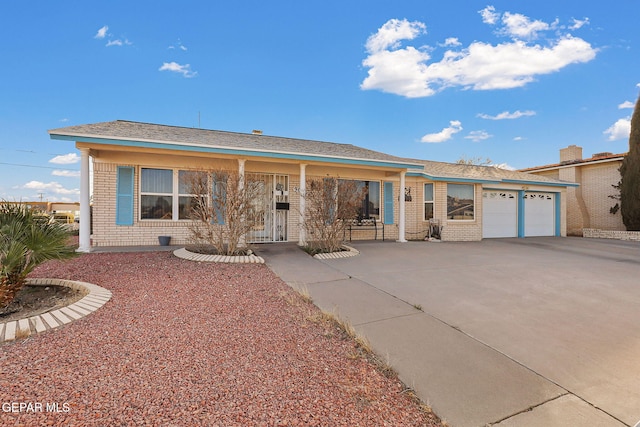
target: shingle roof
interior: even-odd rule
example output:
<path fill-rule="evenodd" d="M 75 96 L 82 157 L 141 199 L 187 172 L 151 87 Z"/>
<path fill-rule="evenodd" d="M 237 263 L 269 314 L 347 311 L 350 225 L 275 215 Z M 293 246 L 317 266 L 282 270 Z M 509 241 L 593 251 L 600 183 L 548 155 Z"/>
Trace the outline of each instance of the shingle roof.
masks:
<path fill-rule="evenodd" d="M 348 144 L 344 144 L 271 136 L 182 127 L 117 120 L 115 121 L 73 126 L 49 130 L 51 136 L 64 136 L 69 137 L 114 140 L 148 142 L 180 145 L 193 147 L 235 149 L 253 152 L 262 152 L 286 154 L 299 154 L 332 158 L 366 160 L 378 162 L 397 163 L 403 167 L 407 167 L 407 160 L 394 156 Z M 418 167 L 420 163 L 410 162 Z"/>
<path fill-rule="evenodd" d="M 425 166 L 423 171 L 414 171 L 436 179 L 456 179 L 485 181 L 508 182 L 514 181 L 521 182 L 527 182 L 545 184 L 567 184 L 565 182 L 542 176 L 504 169 L 492 166 L 486 166 L 446 163 L 433 161 L 416 160 Z"/>
<path fill-rule="evenodd" d="M 580 166 L 586 164 L 597 162 L 614 161 L 618 161 L 625 157 L 628 153 L 619 153 L 621 154 L 595 155 L 590 158 L 584 159 L 580 159 L 546 165 L 530 167 L 531 168 L 519 169 L 523 172 L 536 171 L 547 169 L 551 169 L 564 167 L 571 166 Z"/>
<path fill-rule="evenodd" d="M 530 182 L 551 185 L 567 185 L 567 183 L 542 176 L 501 169 L 495 167 L 458 164 L 402 158 L 348 144 L 344 144 L 271 136 L 181 127 L 117 120 L 109 122 L 72 126 L 49 130 L 51 138 L 96 141 L 104 143 L 115 141 L 158 144 L 161 146 L 186 147 L 206 149 L 229 149 L 243 151 L 250 153 L 272 153 L 276 155 L 301 156 L 314 156 L 319 158 L 339 160 L 367 161 L 400 168 L 409 168 L 409 173 L 419 174 L 435 180 L 466 180 L 480 182 Z"/>

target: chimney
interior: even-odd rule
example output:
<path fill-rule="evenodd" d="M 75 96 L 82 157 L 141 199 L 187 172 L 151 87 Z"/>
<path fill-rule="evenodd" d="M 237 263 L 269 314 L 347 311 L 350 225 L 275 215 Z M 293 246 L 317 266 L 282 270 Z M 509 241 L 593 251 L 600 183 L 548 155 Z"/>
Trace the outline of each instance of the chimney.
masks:
<path fill-rule="evenodd" d="M 255 129 L 253 131 L 252 129 L 252 134 L 255 135 L 262 135 L 264 131 Z"/>
<path fill-rule="evenodd" d="M 582 160 L 582 147 L 580 147 L 575 145 L 571 145 L 565 148 L 560 149 L 560 163 L 566 163 Z"/>

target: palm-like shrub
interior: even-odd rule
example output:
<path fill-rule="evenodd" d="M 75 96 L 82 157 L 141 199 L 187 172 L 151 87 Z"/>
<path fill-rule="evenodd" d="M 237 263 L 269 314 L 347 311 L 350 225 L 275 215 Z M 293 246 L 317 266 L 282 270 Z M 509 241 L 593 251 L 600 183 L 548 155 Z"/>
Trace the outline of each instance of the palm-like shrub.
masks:
<path fill-rule="evenodd" d="M 48 260 L 55 259 L 67 259 L 76 255 L 75 248 L 69 244 L 70 231 L 62 224 L 49 222 L 35 215 L 26 206 L 4 202 L 0 206 L 0 310 L 9 305 L 21 288 L 25 285 L 28 274 L 38 265 Z"/>

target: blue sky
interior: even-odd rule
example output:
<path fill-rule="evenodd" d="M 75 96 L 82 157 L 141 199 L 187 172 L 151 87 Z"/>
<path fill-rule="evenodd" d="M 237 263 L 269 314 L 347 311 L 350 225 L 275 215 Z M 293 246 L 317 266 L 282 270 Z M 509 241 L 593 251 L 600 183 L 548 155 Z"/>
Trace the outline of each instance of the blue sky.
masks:
<path fill-rule="evenodd" d="M 448 1 L 250 1 L 216 2 L 194 1 L 58 1 L 4 2 L 0 16 L 1 59 L 0 76 L 0 198 L 12 200 L 79 200 L 79 159 L 73 143 L 48 139 L 47 129 L 119 119 L 241 132 L 262 129 L 264 134 L 353 144 L 399 156 L 453 162 L 461 158 L 489 158 L 495 163 L 521 168 L 558 162 L 558 149 L 574 143 L 583 147 L 585 158 L 597 152 L 625 152 L 628 147 L 629 121 L 640 90 L 640 33 L 637 26 L 640 4 L 637 0 L 598 2 L 544 0 L 533 2 L 452 0 Z"/>

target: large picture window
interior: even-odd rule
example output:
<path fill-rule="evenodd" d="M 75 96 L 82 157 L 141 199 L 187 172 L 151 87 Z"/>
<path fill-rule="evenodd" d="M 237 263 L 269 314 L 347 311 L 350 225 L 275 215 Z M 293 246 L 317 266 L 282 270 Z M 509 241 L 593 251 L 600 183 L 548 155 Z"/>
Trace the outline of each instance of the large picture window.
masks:
<path fill-rule="evenodd" d="M 198 178 L 201 172 L 180 170 L 147 168 L 141 168 L 140 177 L 140 219 L 166 220 L 189 219 L 193 204 L 198 196 L 192 193 L 192 188 L 197 188 Z"/>
<path fill-rule="evenodd" d="M 424 222 L 434 218 L 434 189 L 432 183 L 424 184 Z"/>
<path fill-rule="evenodd" d="M 358 215 L 359 219 L 373 219 L 380 220 L 380 182 L 376 181 L 370 181 L 354 180 L 357 186 L 358 191 L 362 192 L 362 198 Z"/>
<path fill-rule="evenodd" d="M 474 184 L 447 184 L 447 218 L 450 220 L 474 220 Z"/>
<path fill-rule="evenodd" d="M 142 168 L 140 180 L 141 208 L 141 219 L 154 219 L 171 220 L 173 216 L 173 170 L 161 169 Z"/>

